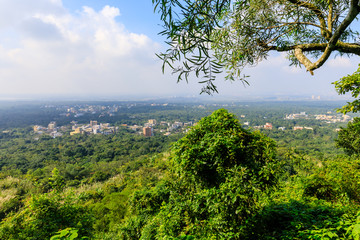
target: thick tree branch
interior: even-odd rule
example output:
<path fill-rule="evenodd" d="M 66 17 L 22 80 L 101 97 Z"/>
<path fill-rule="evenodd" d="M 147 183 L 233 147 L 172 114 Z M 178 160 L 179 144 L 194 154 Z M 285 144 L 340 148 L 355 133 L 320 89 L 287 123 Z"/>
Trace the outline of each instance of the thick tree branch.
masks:
<path fill-rule="evenodd" d="M 313 75 L 313 71 L 321 66 L 317 65 L 319 61 L 325 61 L 321 57 L 316 63 L 312 63 L 304 54 L 304 52 L 317 51 L 323 51 L 325 52 L 328 48 L 328 43 L 312 43 L 310 44 L 304 44 L 288 46 L 284 47 L 270 46 L 263 45 L 261 46 L 267 50 L 274 50 L 280 52 L 290 51 L 294 50 L 294 54 L 297 59 L 302 63 L 309 72 Z M 337 42 L 335 46 L 333 47 L 332 51 L 338 51 L 342 53 L 356 54 L 356 55 L 360 56 L 360 44 L 355 43 L 351 43 Z"/>
<path fill-rule="evenodd" d="M 329 0 L 329 11 L 327 20 L 328 26 L 328 30 L 330 33 L 331 34 L 332 34 L 333 22 L 333 0 Z M 331 35 L 330 36 L 331 38 Z"/>
<path fill-rule="evenodd" d="M 313 74 L 313 72 L 310 67 L 314 66 L 313 65 L 313 63 L 303 54 L 303 50 L 299 48 L 296 48 L 294 52 L 295 57 L 300 61 L 298 62 L 301 62 L 311 74 L 312 76 Z"/>
<path fill-rule="evenodd" d="M 285 46 L 286 47 L 270 46 L 262 45 L 262 46 L 265 50 L 272 51 L 270 50 L 281 52 L 291 51 L 297 49 L 301 49 L 302 52 L 319 51 L 325 51 L 326 48 L 328 44 L 326 43 L 313 43 L 309 44 L 304 44 Z M 338 41 L 334 49 L 334 51 L 338 51 L 344 53 L 355 54 L 360 56 L 360 44 L 354 43 L 348 43 L 340 42 Z"/>

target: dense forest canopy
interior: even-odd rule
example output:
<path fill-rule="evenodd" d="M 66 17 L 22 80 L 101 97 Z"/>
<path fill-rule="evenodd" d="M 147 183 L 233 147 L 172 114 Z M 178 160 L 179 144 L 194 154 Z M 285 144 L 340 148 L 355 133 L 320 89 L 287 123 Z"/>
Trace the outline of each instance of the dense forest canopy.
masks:
<path fill-rule="evenodd" d="M 242 71 L 245 66 L 254 65 L 266 58 L 271 51 L 286 52 L 291 65 L 303 66 L 311 73 L 322 66 L 329 58 L 332 53 L 352 55 L 360 55 L 359 33 L 354 25 L 360 12 L 360 2 L 356 0 L 248 0 L 186 0 L 182 1 L 172 0 L 153 0 L 156 10 L 160 12 L 164 30 L 160 33 L 167 37 L 169 47 L 167 51 L 159 55 L 165 65 L 169 65 L 178 76 L 178 81 L 184 78 L 187 80 L 190 73 L 194 71 L 197 77 L 201 76 L 205 79 L 200 82 L 205 84 L 202 91 L 209 93 L 216 91 L 215 79 L 216 75 L 226 70 L 228 79 L 241 79 L 246 81 Z"/>

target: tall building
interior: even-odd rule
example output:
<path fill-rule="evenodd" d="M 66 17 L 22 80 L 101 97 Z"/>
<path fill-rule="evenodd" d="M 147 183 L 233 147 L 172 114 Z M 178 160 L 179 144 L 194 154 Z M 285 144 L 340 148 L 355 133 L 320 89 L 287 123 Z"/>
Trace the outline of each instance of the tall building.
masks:
<path fill-rule="evenodd" d="M 149 137 L 153 136 L 153 129 L 150 127 L 145 127 L 144 126 L 143 131 L 144 136 Z"/>

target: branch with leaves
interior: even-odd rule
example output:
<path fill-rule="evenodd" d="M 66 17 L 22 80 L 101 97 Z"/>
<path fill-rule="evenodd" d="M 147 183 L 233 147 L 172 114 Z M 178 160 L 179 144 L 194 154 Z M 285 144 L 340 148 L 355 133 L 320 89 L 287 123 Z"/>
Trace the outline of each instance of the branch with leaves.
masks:
<path fill-rule="evenodd" d="M 163 71 L 167 65 L 178 75 L 178 81 L 188 80 L 191 73 L 202 79 L 201 83 L 205 84 L 202 91 L 207 93 L 218 92 L 214 83 L 217 75 L 226 71 L 226 78 L 232 80 L 239 79 L 247 82 L 242 70 L 247 66 L 255 65 L 266 58 L 271 51 L 286 52 L 291 65 L 304 66 L 311 74 L 325 63 L 333 52 L 351 55 L 360 55 L 359 33 L 351 29 L 351 25 L 356 19 L 360 12 L 360 0 L 238 0 L 234 1 L 226 0 L 153 0 L 156 10 L 161 13 L 164 29 L 160 34 L 167 36 L 168 50 L 158 55 L 163 61 Z"/>

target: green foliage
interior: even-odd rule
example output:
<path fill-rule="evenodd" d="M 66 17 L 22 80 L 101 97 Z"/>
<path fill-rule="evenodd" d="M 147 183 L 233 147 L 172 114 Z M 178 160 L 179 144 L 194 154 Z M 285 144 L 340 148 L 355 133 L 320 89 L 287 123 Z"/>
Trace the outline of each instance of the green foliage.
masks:
<path fill-rule="evenodd" d="M 322 161 L 305 157 L 300 158 L 292 155 L 295 173 L 283 179 L 278 188 L 270 197 L 262 209 L 249 219 L 245 225 L 242 239 L 355 239 L 352 232 L 353 226 L 357 225 L 356 212 L 359 211 L 359 205 L 360 195 L 358 191 L 360 181 L 358 172 L 359 166 L 359 159 L 350 158 L 345 156 L 339 156 L 333 159 L 323 159 Z"/>
<path fill-rule="evenodd" d="M 321 238 L 312 238 L 315 234 L 309 232 L 317 229 L 331 227 L 328 225 L 339 223 L 342 215 L 343 215 L 342 211 L 334 209 L 320 201 L 309 203 L 304 203 L 297 201 L 292 201 L 287 203 L 273 204 L 266 206 L 249 220 L 244 228 L 242 239 L 312 239 L 323 239 Z M 343 230 L 339 232 L 344 232 Z"/>
<path fill-rule="evenodd" d="M 356 100 L 349 102 L 344 106 L 340 109 L 338 109 L 338 111 L 344 113 L 344 114 L 350 112 L 358 112 L 360 109 L 360 99 L 356 99 L 357 98 L 359 97 L 360 91 L 360 66 L 359 64 L 359 68 L 352 74 L 342 78 L 338 81 L 334 82 L 335 87 L 338 94 L 343 95 L 351 92 L 351 96 Z"/>
<path fill-rule="evenodd" d="M 5 240 L 6 239 L 47 239 L 60 229 L 64 229 L 68 227 L 79 229 L 79 236 L 86 236 L 92 233 L 92 219 L 86 210 L 86 209 L 76 204 L 70 197 L 66 198 L 61 198 L 57 195 L 45 194 L 44 195 L 34 196 L 26 202 L 24 208 L 18 212 L 11 215 L 4 219 L 0 227 L 0 238 Z"/>
<path fill-rule="evenodd" d="M 54 168 L 52 172 L 52 176 L 49 179 L 49 183 L 52 188 L 56 191 L 58 192 L 62 190 L 64 187 L 65 186 L 64 177 L 61 176 L 59 170 L 56 168 Z"/>
<path fill-rule="evenodd" d="M 184 235 L 185 236 L 181 236 L 177 238 L 174 238 L 174 240 L 193 240 L 196 238 L 194 236 Z"/>
<path fill-rule="evenodd" d="M 338 138 L 336 139 L 336 143 L 337 147 L 339 147 L 343 148 L 348 155 L 359 154 L 360 152 L 360 118 L 354 118 L 353 122 L 349 122 L 346 128 L 341 128 L 340 132 L 339 130 Z"/>
<path fill-rule="evenodd" d="M 334 200 L 336 197 L 336 192 L 334 184 L 324 177 L 323 177 L 317 173 L 312 175 L 305 179 L 304 187 L 304 195 L 316 197 L 316 198 L 326 200 Z"/>
<path fill-rule="evenodd" d="M 266 206 L 263 210 L 258 212 L 254 217 L 250 219 L 244 229 L 244 235 L 242 239 L 264 239 L 268 240 L 273 239 L 321 239 L 359 239 L 359 214 L 349 211 L 345 213 L 346 209 L 335 209 L 324 202 L 320 201 L 316 201 L 309 203 L 302 203 L 297 201 L 293 201 L 285 204 L 277 204 Z"/>
<path fill-rule="evenodd" d="M 360 177 L 358 173 L 360 163 L 359 159 L 352 158 L 345 156 L 339 156 L 333 159 L 327 159 L 312 165 L 311 171 L 298 173 L 297 178 L 301 182 L 301 187 L 303 190 L 303 194 L 305 198 L 311 197 L 339 204 L 349 204 L 349 203 L 357 205 L 360 201 L 360 195 L 357 189 L 360 189 Z"/>
<path fill-rule="evenodd" d="M 71 228 L 67 228 L 65 229 L 60 231 L 55 235 L 50 238 L 50 240 L 78 240 L 76 239 L 82 240 L 89 239 L 88 237 L 84 237 L 78 238 L 79 234 L 78 233 L 78 229 Z"/>
<path fill-rule="evenodd" d="M 26 179 L 12 177 L 9 176 L 3 179 L 0 179 L 0 220 L 6 217 L 6 215 L 19 209 L 23 206 L 23 199 L 25 194 L 30 194 L 35 192 L 31 183 L 31 182 Z"/>
<path fill-rule="evenodd" d="M 314 228 L 310 229 L 303 230 L 300 234 L 307 237 L 309 239 L 327 239 L 331 240 L 340 239 L 351 239 L 358 240 L 360 237 L 360 225 L 359 212 L 356 216 L 350 216 L 347 214 L 345 214 L 340 217 L 336 219 L 329 219 L 325 220 L 322 227 L 318 226 Z"/>
<path fill-rule="evenodd" d="M 90 209 L 96 217 L 96 219 L 93 226 L 96 231 L 101 232 L 107 232 L 115 228 L 123 219 L 127 211 L 126 207 L 126 203 L 127 197 L 123 194 L 118 192 L 114 192 L 107 195 L 100 201 L 96 203 L 89 206 Z"/>
<path fill-rule="evenodd" d="M 356 220 L 355 224 L 351 225 L 348 229 L 347 233 L 351 232 L 350 233 L 350 234 L 354 239 L 355 240 L 359 240 L 360 238 L 360 212 L 359 212 L 357 217 Z"/>

